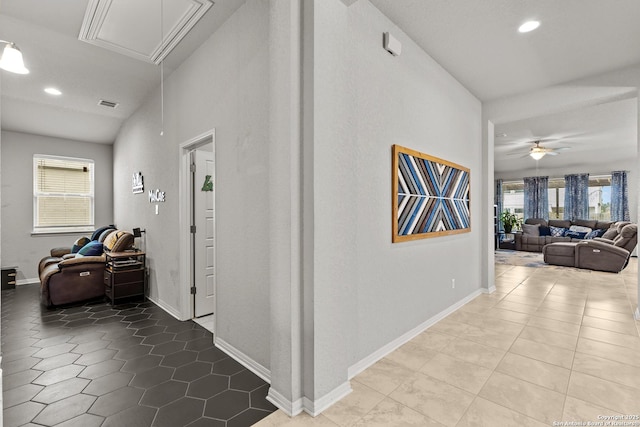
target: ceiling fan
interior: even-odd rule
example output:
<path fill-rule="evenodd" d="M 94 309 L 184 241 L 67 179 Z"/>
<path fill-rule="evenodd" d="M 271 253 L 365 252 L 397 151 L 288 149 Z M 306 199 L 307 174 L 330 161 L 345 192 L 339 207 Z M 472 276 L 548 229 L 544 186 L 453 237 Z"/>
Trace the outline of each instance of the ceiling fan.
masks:
<path fill-rule="evenodd" d="M 535 146 L 531 148 L 529 152 L 529 156 L 536 160 L 540 160 L 542 158 L 546 155 L 557 155 L 561 151 L 569 149 L 569 147 L 562 147 L 552 148 L 544 147 L 540 146 L 542 140 L 537 140 L 533 141 L 529 141 L 535 144 Z"/>

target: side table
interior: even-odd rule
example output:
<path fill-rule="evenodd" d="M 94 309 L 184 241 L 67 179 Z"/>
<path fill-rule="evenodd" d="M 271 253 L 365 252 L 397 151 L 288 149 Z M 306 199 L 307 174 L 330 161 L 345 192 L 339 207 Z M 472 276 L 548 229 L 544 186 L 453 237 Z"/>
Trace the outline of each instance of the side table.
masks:
<path fill-rule="evenodd" d="M 105 290 L 105 294 L 113 306 L 117 301 L 127 298 L 141 297 L 144 301 L 146 284 L 145 252 L 137 251 L 126 251 L 124 252 L 114 252 L 106 253 L 106 264 L 104 278 Z"/>

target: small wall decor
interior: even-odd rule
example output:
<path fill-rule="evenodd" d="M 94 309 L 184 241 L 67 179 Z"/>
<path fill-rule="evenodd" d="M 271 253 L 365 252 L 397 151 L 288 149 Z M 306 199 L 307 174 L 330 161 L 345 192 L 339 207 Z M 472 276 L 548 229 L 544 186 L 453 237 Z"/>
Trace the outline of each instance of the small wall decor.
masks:
<path fill-rule="evenodd" d="M 149 200 L 150 203 L 161 202 L 165 202 L 165 192 L 157 189 L 155 190 L 149 190 L 148 194 Z"/>
<path fill-rule="evenodd" d="M 132 178 L 132 190 L 133 194 L 136 194 L 143 193 L 144 190 L 143 177 L 141 172 L 134 172 Z"/>
<path fill-rule="evenodd" d="M 392 146 L 392 216 L 392 242 L 399 242 L 467 232 L 471 231 L 470 224 L 470 170 L 454 163 L 397 145 Z"/>
<path fill-rule="evenodd" d="M 213 183 L 211 180 L 212 176 L 211 175 L 207 175 L 206 174 L 204 183 L 201 189 L 201 191 L 213 191 Z"/>

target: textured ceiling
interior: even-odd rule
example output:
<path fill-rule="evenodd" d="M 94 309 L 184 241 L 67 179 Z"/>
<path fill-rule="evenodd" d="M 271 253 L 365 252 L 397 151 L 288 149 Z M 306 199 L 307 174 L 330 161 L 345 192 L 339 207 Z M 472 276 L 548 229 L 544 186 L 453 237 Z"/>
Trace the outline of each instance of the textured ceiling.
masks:
<path fill-rule="evenodd" d="M 637 110 L 630 99 L 640 85 L 640 70 L 637 84 L 622 83 L 615 89 L 609 83 L 566 86 L 568 82 L 640 64 L 640 26 L 636 23 L 640 12 L 640 1 L 562 0 L 513 1 L 505 0 L 370 0 L 373 4 L 483 102 L 483 109 L 496 124 L 496 132 L 508 133 L 510 140 L 496 140 L 496 169 L 519 167 L 512 151 L 528 147 L 519 141 L 530 136 L 583 135 L 583 141 L 572 140 L 571 157 L 578 160 L 583 149 L 589 157 L 588 142 L 598 140 L 600 145 L 615 141 L 634 148 L 637 144 Z M 15 41 L 22 50 L 31 74 L 23 76 L 2 72 L 2 129 L 112 144 L 122 123 L 159 84 L 161 70 L 155 65 L 79 41 L 78 37 L 89 0 L 2 0 L 0 7 L 0 38 Z M 245 0 L 218 0 L 165 61 L 165 76 L 169 75 L 242 4 Z M 537 31 L 521 35 L 515 30 L 523 21 L 534 18 L 543 22 Z M 138 20 L 137 30 L 157 33 L 157 23 L 143 17 Z M 65 93 L 62 97 L 52 98 L 42 91 L 46 85 L 55 85 Z M 112 110 L 96 105 L 100 99 L 119 102 L 118 108 Z M 544 161 L 560 162 L 569 157 L 562 154 Z M 535 105 L 528 110 L 515 102 L 519 95 L 525 104 Z M 355 2 L 343 0 L 347 7 Z M 601 112 L 603 119 L 593 120 Z M 611 101 L 612 105 L 596 107 Z"/>
<path fill-rule="evenodd" d="M 2 129 L 97 143 L 113 143 L 123 121 L 130 116 L 153 90 L 157 90 L 160 80 L 160 68 L 156 65 L 80 41 L 79 35 L 89 0 L 2 0 L 0 7 L 0 39 L 14 41 L 22 50 L 30 75 L 18 75 L 2 71 Z M 165 79 L 238 8 L 245 0 L 218 0 L 164 61 Z M 139 16 L 135 28 L 135 32 L 159 35 L 158 26 L 144 16 Z M 63 92 L 61 97 L 52 97 L 42 92 L 46 86 L 55 86 Z M 119 107 L 112 109 L 97 105 L 101 99 L 117 102 Z M 131 24 L 121 31 L 131 33 Z"/>

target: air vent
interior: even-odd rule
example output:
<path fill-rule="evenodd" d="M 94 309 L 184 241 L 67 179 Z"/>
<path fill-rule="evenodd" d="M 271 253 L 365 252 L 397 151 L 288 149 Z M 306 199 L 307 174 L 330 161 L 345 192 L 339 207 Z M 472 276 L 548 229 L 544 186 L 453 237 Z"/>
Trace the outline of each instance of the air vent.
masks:
<path fill-rule="evenodd" d="M 110 108 L 116 108 L 118 105 L 118 103 L 116 102 L 104 100 L 100 100 L 98 105 L 104 106 Z"/>

